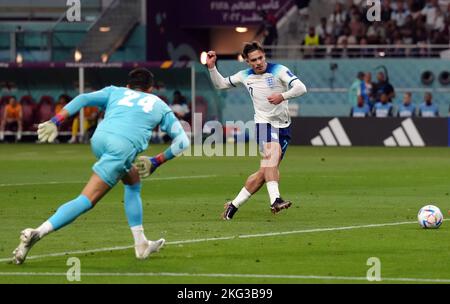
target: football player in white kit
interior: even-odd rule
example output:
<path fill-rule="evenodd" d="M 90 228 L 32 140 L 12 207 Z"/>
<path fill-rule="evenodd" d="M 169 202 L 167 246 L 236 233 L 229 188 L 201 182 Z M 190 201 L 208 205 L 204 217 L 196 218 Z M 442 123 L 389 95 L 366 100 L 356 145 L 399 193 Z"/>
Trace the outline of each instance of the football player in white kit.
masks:
<path fill-rule="evenodd" d="M 290 140 L 290 127 L 291 121 L 288 109 L 288 100 L 305 94 L 307 90 L 304 84 L 285 66 L 278 64 L 267 63 L 264 50 L 258 42 L 245 43 L 242 56 L 250 67 L 224 79 L 215 66 L 217 58 L 215 51 L 208 51 L 207 64 L 213 84 L 218 89 L 227 89 L 242 84 L 246 87 L 252 99 L 255 111 L 256 136 L 258 144 L 264 156 L 258 171 L 249 176 L 244 186 L 234 200 L 225 204 L 225 210 L 221 217 L 225 220 L 230 220 L 241 205 L 245 202 L 265 184 L 269 193 L 271 210 L 275 214 L 282 210 L 290 207 L 292 202 L 283 200 L 280 194 L 278 185 L 279 181 L 279 165 L 285 153 Z"/>

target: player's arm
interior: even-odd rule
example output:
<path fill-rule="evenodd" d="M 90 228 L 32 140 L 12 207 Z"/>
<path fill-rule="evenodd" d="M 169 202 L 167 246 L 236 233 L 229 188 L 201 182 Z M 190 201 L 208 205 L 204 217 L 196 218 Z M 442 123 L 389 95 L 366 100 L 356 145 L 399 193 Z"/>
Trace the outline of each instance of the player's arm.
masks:
<path fill-rule="evenodd" d="M 155 171 L 159 166 L 168 161 L 174 158 L 179 155 L 190 146 L 190 141 L 185 132 L 181 124 L 173 112 L 170 111 L 164 115 L 163 119 L 160 126 L 162 131 L 167 133 L 172 139 L 172 143 L 170 147 L 163 152 L 153 157 L 143 156 L 138 157 L 136 164 L 140 177 L 143 178 L 147 177 Z"/>
<path fill-rule="evenodd" d="M 240 75 L 240 73 L 224 78 L 217 69 L 216 64 L 217 57 L 215 52 L 213 51 L 209 51 L 207 55 L 207 64 L 206 62 L 210 75 L 211 79 L 216 89 L 226 89 L 230 88 L 235 87 L 242 82 Z"/>
<path fill-rule="evenodd" d="M 287 68 L 283 67 L 283 68 L 279 75 L 280 80 L 288 86 L 288 91 L 281 93 L 276 93 L 269 96 L 268 99 L 269 102 L 275 105 L 279 104 L 285 100 L 286 100 L 302 96 L 307 92 L 306 86 L 304 84 L 300 79 L 290 72 Z"/>
<path fill-rule="evenodd" d="M 82 94 L 79 95 L 70 102 L 58 113 L 54 117 L 47 121 L 38 125 L 38 140 L 41 142 L 53 142 L 58 135 L 57 128 L 60 125 L 69 117 L 77 113 L 84 107 L 89 106 L 93 106 L 104 107 L 108 101 L 110 93 L 109 87 L 101 90 L 90 93 Z"/>

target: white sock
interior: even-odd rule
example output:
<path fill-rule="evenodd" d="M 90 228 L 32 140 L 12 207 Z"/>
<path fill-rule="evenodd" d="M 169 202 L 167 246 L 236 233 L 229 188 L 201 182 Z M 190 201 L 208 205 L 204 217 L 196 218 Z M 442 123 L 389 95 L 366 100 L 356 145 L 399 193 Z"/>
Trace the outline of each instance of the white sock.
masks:
<path fill-rule="evenodd" d="M 43 224 L 36 229 L 39 233 L 39 237 L 42 238 L 51 232 L 54 231 L 52 224 L 48 221 L 45 221 Z"/>
<path fill-rule="evenodd" d="M 267 189 L 269 194 L 270 200 L 271 205 L 275 202 L 276 198 L 280 198 L 280 194 L 277 181 L 270 181 L 266 183 Z"/>
<path fill-rule="evenodd" d="M 251 195 L 245 187 L 243 187 L 237 196 L 232 202 L 233 205 L 237 208 L 238 208 L 248 200 L 251 196 Z"/>
<path fill-rule="evenodd" d="M 147 242 L 147 238 L 145 237 L 144 230 L 142 225 L 137 226 L 131 227 L 131 230 L 134 238 L 135 244 L 136 245 L 138 245 Z"/>
<path fill-rule="evenodd" d="M 0 141 L 3 141 L 4 139 L 4 132 L 0 132 Z"/>

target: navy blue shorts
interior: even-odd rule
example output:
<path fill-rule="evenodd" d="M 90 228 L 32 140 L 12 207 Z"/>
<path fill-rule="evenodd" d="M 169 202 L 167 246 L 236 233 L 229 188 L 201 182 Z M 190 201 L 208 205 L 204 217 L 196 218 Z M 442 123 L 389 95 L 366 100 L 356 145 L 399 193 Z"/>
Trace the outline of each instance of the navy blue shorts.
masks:
<path fill-rule="evenodd" d="M 290 127 L 284 128 L 276 128 L 266 123 L 256 123 L 256 135 L 257 143 L 259 147 L 260 151 L 263 151 L 263 147 L 264 143 L 271 142 L 277 142 L 281 145 L 282 154 L 281 158 L 283 159 L 288 146 L 291 139 Z"/>

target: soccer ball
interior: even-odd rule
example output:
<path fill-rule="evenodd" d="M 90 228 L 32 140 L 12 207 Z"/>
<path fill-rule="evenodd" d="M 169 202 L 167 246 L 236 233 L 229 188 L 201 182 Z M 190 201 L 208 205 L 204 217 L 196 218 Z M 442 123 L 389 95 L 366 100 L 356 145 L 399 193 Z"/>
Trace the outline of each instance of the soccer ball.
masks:
<path fill-rule="evenodd" d="M 436 229 L 440 227 L 443 221 L 443 216 L 439 208 L 433 205 L 428 205 L 423 207 L 419 210 L 418 217 L 418 221 L 421 227 L 424 228 L 429 228 Z"/>

